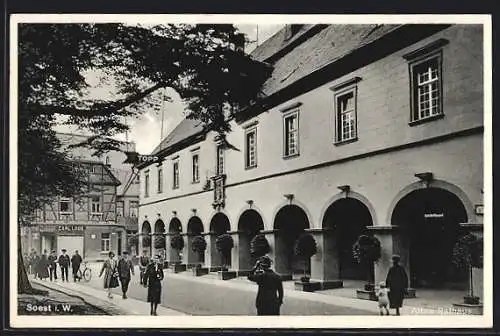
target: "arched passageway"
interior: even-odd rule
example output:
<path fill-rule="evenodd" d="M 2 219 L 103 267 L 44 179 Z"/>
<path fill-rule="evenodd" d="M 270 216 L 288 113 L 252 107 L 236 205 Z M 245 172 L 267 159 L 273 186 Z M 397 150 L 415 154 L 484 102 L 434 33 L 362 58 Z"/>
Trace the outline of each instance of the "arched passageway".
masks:
<path fill-rule="evenodd" d="M 204 254 L 198 255 L 192 251 L 192 242 L 194 237 L 202 235 L 204 231 L 203 223 L 199 217 L 194 216 L 189 219 L 187 227 L 187 248 L 188 264 L 203 263 L 205 262 Z"/>
<path fill-rule="evenodd" d="M 214 215 L 210 223 L 210 233 L 211 237 L 210 242 L 210 253 L 211 267 L 215 268 L 223 266 L 223 262 L 222 257 L 217 250 L 215 242 L 217 237 L 230 231 L 230 222 L 227 216 L 224 213 L 220 212 Z M 228 258 L 230 260 L 225 260 L 226 266 L 230 266 L 232 261 Z"/>
<path fill-rule="evenodd" d="M 371 269 L 364 269 L 353 259 L 353 246 L 357 239 L 361 234 L 366 233 L 366 227 L 373 225 L 372 217 L 369 210 L 365 204 L 354 198 L 342 198 L 332 203 L 325 212 L 322 225 L 325 230 L 325 254 L 324 258 L 327 266 L 335 276 L 335 278 L 346 280 L 367 280 L 367 271 L 372 279 L 374 271 L 372 264 Z"/>
<path fill-rule="evenodd" d="M 395 244 L 399 244 L 410 272 L 411 287 L 432 287 L 436 288 L 445 286 L 465 287 L 466 275 L 463 271 L 455 268 L 451 261 L 453 248 L 460 234 L 460 223 L 467 223 L 467 215 L 465 207 L 456 195 L 444 189 L 431 187 L 414 191 L 405 196 L 396 204 L 391 219 L 391 224 L 401 228 L 401 236 L 395 240 Z"/>
<path fill-rule="evenodd" d="M 250 245 L 251 241 L 260 231 L 264 229 L 264 226 L 262 218 L 258 212 L 252 209 L 250 209 L 243 212 L 238 221 L 239 241 L 238 249 L 239 267 L 239 271 L 251 270 L 255 263 L 255 257 L 251 255 L 250 250 Z"/>
<path fill-rule="evenodd" d="M 142 249 L 141 254 L 146 253 L 150 256 L 152 255 L 152 247 L 151 226 L 149 222 L 149 221 L 144 221 L 142 225 L 140 239 L 141 237 L 141 245 Z"/>
<path fill-rule="evenodd" d="M 306 267 L 306 273 L 310 273 L 310 265 L 304 265 L 303 261 L 298 258 L 294 255 L 294 246 L 296 241 L 305 229 L 309 228 L 309 221 L 307 215 L 303 209 L 296 205 L 286 205 L 280 209 L 276 215 L 274 222 L 275 236 L 275 246 L 274 250 L 275 258 L 275 266 L 276 272 L 282 275 L 289 276 L 295 274 L 301 275 L 304 274 L 304 267 Z"/>
<path fill-rule="evenodd" d="M 167 243 L 168 244 L 166 248 L 169 250 L 168 257 L 170 263 L 177 263 L 181 261 L 181 255 L 182 251 L 179 251 L 173 248 L 170 243 L 171 241 L 171 237 L 182 232 L 182 226 L 180 220 L 176 217 L 175 217 L 170 220 L 168 231 L 168 233 L 170 238 Z"/>

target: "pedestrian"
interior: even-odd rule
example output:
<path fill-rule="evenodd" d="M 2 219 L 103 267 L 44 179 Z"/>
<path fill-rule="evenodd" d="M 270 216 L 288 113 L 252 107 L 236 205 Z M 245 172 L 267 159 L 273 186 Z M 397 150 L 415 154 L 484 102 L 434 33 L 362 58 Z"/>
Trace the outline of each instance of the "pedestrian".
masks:
<path fill-rule="evenodd" d="M 259 258 L 248 276 L 249 280 L 257 283 L 259 287 L 256 299 L 256 303 L 257 315 L 280 315 L 280 308 L 283 303 L 283 287 L 281 278 L 271 268 L 271 260 L 268 256 L 264 256 Z"/>
<path fill-rule="evenodd" d="M 58 260 L 59 266 L 61 270 L 61 276 L 63 283 L 64 281 L 68 282 L 68 276 L 70 260 L 69 255 L 66 254 L 67 249 L 61 249 L 62 253 L 59 257 Z"/>
<path fill-rule="evenodd" d="M 74 282 L 78 281 L 76 280 L 80 281 L 80 277 L 78 274 L 78 272 L 80 268 L 80 266 L 83 260 L 81 256 L 79 254 L 78 250 L 75 250 L 75 254 L 73 255 L 71 259 L 71 263 L 73 278 Z"/>
<path fill-rule="evenodd" d="M 144 274 L 145 271 L 150 262 L 150 258 L 148 256 L 148 250 L 144 249 L 146 250 L 143 250 L 143 254 L 139 259 L 140 280 L 140 284 L 143 284 Z"/>
<path fill-rule="evenodd" d="M 134 275 L 134 267 L 132 261 L 129 259 L 127 251 L 123 251 L 123 256 L 118 263 L 118 271 L 123 294 L 122 297 L 123 299 L 127 299 L 127 293 L 129 284 L 131 279 L 131 275 Z"/>
<path fill-rule="evenodd" d="M 57 255 L 55 250 L 52 250 L 51 253 L 48 258 L 49 262 L 49 267 L 50 281 L 57 281 Z"/>
<path fill-rule="evenodd" d="M 119 286 L 118 279 L 117 260 L 113 257 L 115 256 L 113 252 L 109 252 L 108 258 L 104 263 L 99 275 L 100 278 L 104 274 L 104 278 L 103 283 L 104 289 L 107 289 L 108 294 L 108 298 L 112 298 L 112 288 L 115 288 Z"/>
<path fill-rule="evenodd" d="M 44 250 L 44 252 L 41 257 L 39 263 L 38 261 L 37 270 L 38 278 L 42 280 L 44 280 L 49 277 L 49 271 L 48 266 L 49 268 L 49 262 L 47 256 L 46 250 Z"/>
<path fill-rule="evenodd" d="M 27 273 L 29 274 L 28 271 L 29 273 L 30 257 L 26 252 L 23 256 L 23 265 Z"/>
<path fill-rule="evenodd" d="M 402 307 L 404 296 L 407 291 L 408 287 L 408 277 L 406 272 L 404 268 L 399 265 L 400 257 L 399 255 L 394 255 L 392 258 L 393 264 L 390 268 L 387 275 L 386 280 L 386 284 L 389 290 L 388 296 L 390 304 L 390 309 L 396 309 L 396 315 L 400 316 L 400 308 Z"/>
<path fill-rule="evenodd" d="M 155 256 L 152 261 L 147 266 L 144 274 L 143 285 L 148 288 L 147 297 L 147 302 L 150 302 L 151 308 L 150 314 L 156 316 L 157 314 L 157 307 L 161 300 L 161 294 L 162 284 L 161 282 L 164 278 L 163 268 L 160 264 L 159 256 Z"/>
<path fill-rule="evenodd" d="M 36 279 L 38 276 L 38 265 L 40 261 L 40 257 L 37 253 L 37 252 L 33 250 L 33 254 L 31 260 L 31 272 L 34 276 Z"/>
<path fill-rule="evenodd" d="M 388 317 L 389 314 L 390 315 L 388 307 L 389 307 L 389 300 L 388 296 L 389 290 L 386 286 L 385 282 L 381 281 L 379 284 L 379 288 L 377 290 L 376 295 L 378 299 L 378 307 L 379 305 L 380 315 L 384 316 L 384 311 Z"/>

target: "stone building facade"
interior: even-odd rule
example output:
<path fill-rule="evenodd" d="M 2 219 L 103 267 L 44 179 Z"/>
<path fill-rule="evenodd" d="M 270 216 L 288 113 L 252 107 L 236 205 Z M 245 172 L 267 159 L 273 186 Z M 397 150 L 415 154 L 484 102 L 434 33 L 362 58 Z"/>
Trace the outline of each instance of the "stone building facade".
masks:
<path fill-rule="evenodd" d="M 214 243 L 217 234 L 230 233 L 235 241 L 230 268 L 244 274 L 253 264 L 249 249 L 250 241 L 255 234 L 263 233 L 269 241 L 275 270 L 286 278 L 301 272 L 301 264 L 293 254 L 293 244 L 302 232 L 311 232 L 318 245 L 318 252 L 306 267 L 312 279 L 321 282 L 325 288 L 338 286 L 343 280 L 365 277 L 352 258 L 352 245 L 360 234 L 374 235 L 381 242 L 382 255 L 372 271 L 377 282 L 385 278 L 392 255 L 398 253 L 410 275 L 413 286 L 450 286 L 463 280 L 463 274 L 453 268 L 450 261 L 453 244 L 463 231 L 482 232 L 483 176 L 483 33 L 481 25 L 294 25 L 284 28 L 252 52 L 253 59 L 271 64 L 274 70 L 262 89 L 266 97 L 260 106 L 239 111 L 231 122 L 232 130 L 227 139 L 237 150 L 220 147 L 215 134 L 205 132 L 196 121 L 185 120 L 167 136 L 153 153 L 163 158 L 161 163 L 141 166 L 140 173 L 139 231 L 142 236 L 167 235 L 179 232 L 186 239 L 182 262 L 188 264 L 199 262 L 189 246 L 193 236 L 203 234 L 209 243 L 203 263 L 215 270 L 222 265 Z M 179 261 L 175 251 L 170 251 L 169 258 Z"/>

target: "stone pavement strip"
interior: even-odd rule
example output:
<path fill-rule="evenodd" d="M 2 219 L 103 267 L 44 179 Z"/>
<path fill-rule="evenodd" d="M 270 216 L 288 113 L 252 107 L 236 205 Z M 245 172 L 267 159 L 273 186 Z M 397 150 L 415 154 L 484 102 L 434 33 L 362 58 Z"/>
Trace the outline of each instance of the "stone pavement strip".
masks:
<path fill-rule="evenodd" d="M 70 295 L 75 296 L 80 298 L 89 304 L 98 307 L 111 315 L 150 315 L 150 303 L 130 298 L 126 299 L 122 299 L 121 296 L 115 295 L 111 299 L 107 297 L 107 291 L 96 289 L 79 283 L 69 282 L 57 282 L 43 281 L 36 279 L 31 279 L 31 281 L 39 285 Z M 187 314 L 160 306 L 157 309 L 157 314 L 161 316 L 184 315 Z"/>

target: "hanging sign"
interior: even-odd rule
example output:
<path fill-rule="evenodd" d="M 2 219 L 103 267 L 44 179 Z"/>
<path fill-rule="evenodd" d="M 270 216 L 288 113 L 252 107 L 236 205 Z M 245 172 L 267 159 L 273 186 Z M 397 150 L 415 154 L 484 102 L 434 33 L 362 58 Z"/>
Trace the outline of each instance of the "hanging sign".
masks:
<path fill-rule="evenodd" d="M 83 233 L 84 229 L 84 226 L 82 225 L 57 225 L 56 227 L 56 231 L 62 233 L 62 232 L 67 233 Z"/>
<path fill-rule="evenodd" d="M 154 155 L 142 155 L 136 152 L 124 152 L 127 156 L 126 160 L 122 163 L 140 164 L 141 163 L 154 163 L 160 161 L 159 157 Z"/>
<path fill-rule="evenodd" d="M 444 218 L 444 213 L 426 213 L 428 214 L 424 214 L 424 218 Z"/>

